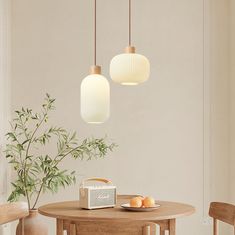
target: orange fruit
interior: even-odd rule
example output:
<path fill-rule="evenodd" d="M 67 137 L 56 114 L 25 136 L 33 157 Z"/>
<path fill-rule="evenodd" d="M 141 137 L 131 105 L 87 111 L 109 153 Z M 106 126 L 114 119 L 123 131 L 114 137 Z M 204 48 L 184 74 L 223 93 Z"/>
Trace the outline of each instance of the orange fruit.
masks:
<path fill-rule="evenodd" d="M 143 206 L 147 208 L 150 207 L 154 207 L 155 205 L 155 201 L 153 197 L 145 197 L 143 201 Z"/>
<path fill-rule="evenodd" d="M 143 200 L 144 202 L 144 197 L 142 196 L 138 196 L 138 198 L 140 198 L 142 203 L 141 207 L 144 207 Z"/>
<path fill-rule="evenodd" d="M 141 197 L 135 197 L 131 199 L 130 202 L 130 207 L 133 207 L 138 208 L 142 206 L 142 201 Z"/>

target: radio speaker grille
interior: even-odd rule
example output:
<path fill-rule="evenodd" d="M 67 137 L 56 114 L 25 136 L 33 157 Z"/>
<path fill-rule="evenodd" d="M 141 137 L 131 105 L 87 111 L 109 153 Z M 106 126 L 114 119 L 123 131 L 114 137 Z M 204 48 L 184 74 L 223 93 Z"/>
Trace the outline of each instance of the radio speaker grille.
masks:
<path fill-rule="evenodd" d="M 97 189 L 92 189 L 90 192 L 90 206 L 93 207 L 98 207 L 107 205 L 115 205 L 116 203 L 116 189 L 101 189 L 103 190 Z"/>

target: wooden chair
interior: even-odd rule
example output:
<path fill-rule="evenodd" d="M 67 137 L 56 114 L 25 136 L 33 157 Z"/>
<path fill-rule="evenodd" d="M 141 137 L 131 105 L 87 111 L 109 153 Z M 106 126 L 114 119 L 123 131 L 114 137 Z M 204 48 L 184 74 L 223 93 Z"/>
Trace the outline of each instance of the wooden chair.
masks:
<path fill-rule="evenodd" d="M 217 225 L 218 220 L 231 225 L 234 227 L 234 235 L 235 235 L 235 206 L 231 204 L 219 202 L 212 202 L 210 205 L 209 215 L 213 218 L 213 233 L 214 235 L 218 235 L 218 223 Z"/>
<path fill-rule="evenodd" d="M 11 203 L 0 205 L 0 225 L 5 224 L 9 222 L 11 222 L 15 220 L 20 220 L 22 231 L 22 235 L 24 235 L 24 218 L 29 214 L 28 210 L 28 206 L 27 203 L 23 202 L 18 202 L 14 203 Z"/>

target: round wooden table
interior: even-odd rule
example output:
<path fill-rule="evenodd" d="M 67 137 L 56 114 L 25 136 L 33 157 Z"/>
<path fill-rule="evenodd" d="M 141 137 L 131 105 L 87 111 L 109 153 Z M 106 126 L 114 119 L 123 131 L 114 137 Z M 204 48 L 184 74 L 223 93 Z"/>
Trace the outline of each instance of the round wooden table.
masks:
<path fill-rule="evenodd" d="M 72 201 L 55 203 L 42 206 L 39 209 L 39 213 L 45 216 L 56 218 L 57 222 L 57 235 L 63 235 L 63 231 L 66 230 L 68 235 L 106 235 L 110 234 L 121 235 L 140 235 L 147 234 L 147 228 L 150 227 L 151 234 L 156 234 L 156 224 L 160 225 L 160 235 L 164 235 L 166 230 L 171 235 L 175 235 L 175 223 L 177 218 L 190 215 L 195 212 L 195 208 L 189 205 L 175 202 L 157 201 L 156 203 L 161 205 L 159 209 L 151 212 L 130 212 L 120 208 L 121 204 L 129 202 L 130 196 L 122 196 L 118 196 L 117 205 L 115 208 L 111 208 L 92 210 L 84 210 L 79 207 L 79 201 Z"/>

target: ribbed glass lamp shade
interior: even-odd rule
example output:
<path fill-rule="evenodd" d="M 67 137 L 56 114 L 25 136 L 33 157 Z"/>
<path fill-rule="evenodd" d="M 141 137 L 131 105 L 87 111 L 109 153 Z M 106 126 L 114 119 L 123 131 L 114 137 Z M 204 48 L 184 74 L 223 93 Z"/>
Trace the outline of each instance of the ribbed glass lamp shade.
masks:
<path fill-rule="evenodd" d="M 102 123 L 106 121 L 109 117 L 110 113 L 110 88 L 109 83 L 105 77 L 100 74 L 91 74 L 84 78 L 81 84 L 81 115 L 84 121 L 88 123 Z"/>
<path fill-rule="evenodd" d="M 139 54 L 127 52 L 127 53 L 120 54 L 116 56 L 111 60 L 110 67 L 110 75 L 113 81 L 119 83 L 123 85 L 137 85 L 137 84 L 145 82 L 149 78 L 150 72 L 150 64 L 148 60 L 145 56 Z"/>

